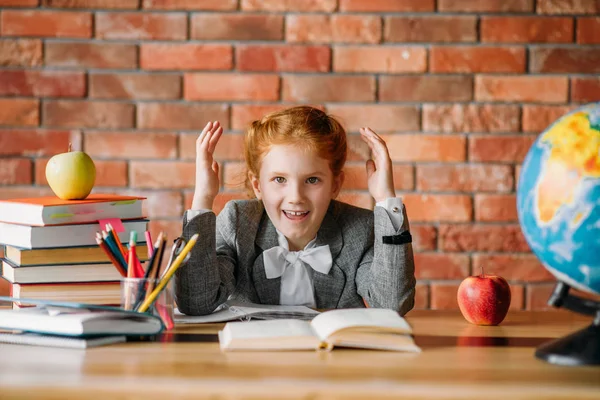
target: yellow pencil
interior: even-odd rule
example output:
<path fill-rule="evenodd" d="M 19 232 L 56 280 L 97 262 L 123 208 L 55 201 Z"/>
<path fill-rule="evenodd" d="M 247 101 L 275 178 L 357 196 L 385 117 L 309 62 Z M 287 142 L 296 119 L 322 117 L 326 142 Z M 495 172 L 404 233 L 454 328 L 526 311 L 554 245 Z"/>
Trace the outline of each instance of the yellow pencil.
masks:
<path fill-rule="evenodd" d="M 153 303 L 163 289 L 164 289 L 175 272 L 180 266 L 187 255 L 191 250 L 195 244 L 200 234 L 194 234 L 182 250 L 180 254 L 177 256 L 172 265 L 160 281 L 156 288 L 146 298 L 144 302 L 140 305 L 136 311 L 141 312 L 145 312 Z"/>

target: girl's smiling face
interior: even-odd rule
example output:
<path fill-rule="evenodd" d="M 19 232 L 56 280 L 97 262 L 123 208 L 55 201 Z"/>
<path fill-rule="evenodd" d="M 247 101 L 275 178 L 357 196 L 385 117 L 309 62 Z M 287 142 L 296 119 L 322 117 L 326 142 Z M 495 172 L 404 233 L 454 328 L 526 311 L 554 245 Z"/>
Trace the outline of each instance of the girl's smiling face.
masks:
<path fill-rule="evenodd" d="M 291 145 L 273 145 L 262 159 L 258 178 L 250 172 L 250 178 L 256 197 L 262 200 L 267 213 L 276 228 L 287 238 L 290 251 L 301 250 L 316 236 L 332 199 L 336 197 L 340 190 L 343 182 L 343 174 L 337 177 L 333 176 L 328 160 L 320 157 L 313 151 L 304 149 Z"/>

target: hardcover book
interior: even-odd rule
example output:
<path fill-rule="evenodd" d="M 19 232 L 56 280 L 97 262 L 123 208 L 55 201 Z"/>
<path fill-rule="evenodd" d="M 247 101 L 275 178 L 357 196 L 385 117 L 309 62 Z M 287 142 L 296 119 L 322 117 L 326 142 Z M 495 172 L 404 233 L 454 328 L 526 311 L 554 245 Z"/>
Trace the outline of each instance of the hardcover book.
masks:
<path fill-rule="evenodd" d="M 2 276 L 8 281 L 12 283 L 28 284 L 29 283 L 55 283 L 78 282 L 117 281 L 121 279 L 121 275 L 112 263 L 80 264 L 54 265 L 22 266 L 18 266 L 7 259 L 3 259 L 1 264 L 2 266 Z"/>
<path fill-rule="evenodd" d="M 10 223 L 38 226 L 95 222 L 99 220 L 115 218 L 124 219 L 142 219 L 142 202 L 145 198 L 141 197 L 104 194 L 90 194 L 85 200 L 63 200 L 55 196 L 0 200 L 0 221 Z"/>

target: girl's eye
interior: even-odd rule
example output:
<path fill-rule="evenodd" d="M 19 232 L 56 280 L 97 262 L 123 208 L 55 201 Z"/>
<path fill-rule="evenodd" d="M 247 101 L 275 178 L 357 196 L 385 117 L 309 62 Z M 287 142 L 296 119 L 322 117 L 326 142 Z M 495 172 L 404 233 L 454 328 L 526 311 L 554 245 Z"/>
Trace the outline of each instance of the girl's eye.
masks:
<path fill-rule="evenodd" d="M 307 182 L 311 184 L 315 184 L 319 182 L 319 178 L 315 177 L 311 177 L 307 179 Z"/>
<path fill-rule="evenodd" d="M 275 177 L 274 180 L 277 183 L 285 183 L 285 178 L 281 177 Z"/>

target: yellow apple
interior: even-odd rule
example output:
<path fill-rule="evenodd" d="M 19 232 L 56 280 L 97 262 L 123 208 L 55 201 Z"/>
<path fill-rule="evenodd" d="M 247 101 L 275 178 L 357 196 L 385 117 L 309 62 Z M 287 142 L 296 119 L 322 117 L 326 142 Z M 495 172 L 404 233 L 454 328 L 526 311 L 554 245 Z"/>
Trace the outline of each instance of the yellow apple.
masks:
<path fill-rule="evenodd" d="M 71 145 L 69 144 L 68 152 L 55 155 L 48 161 L 45 172 L 48 183 L 53 192 L 61 199 L 66 200 L 85 199 L 90 193 L 94 186 L 96 174 L 95 166 L 93 161 L 87 153 L 80 151 L 71 151 Z"/>

